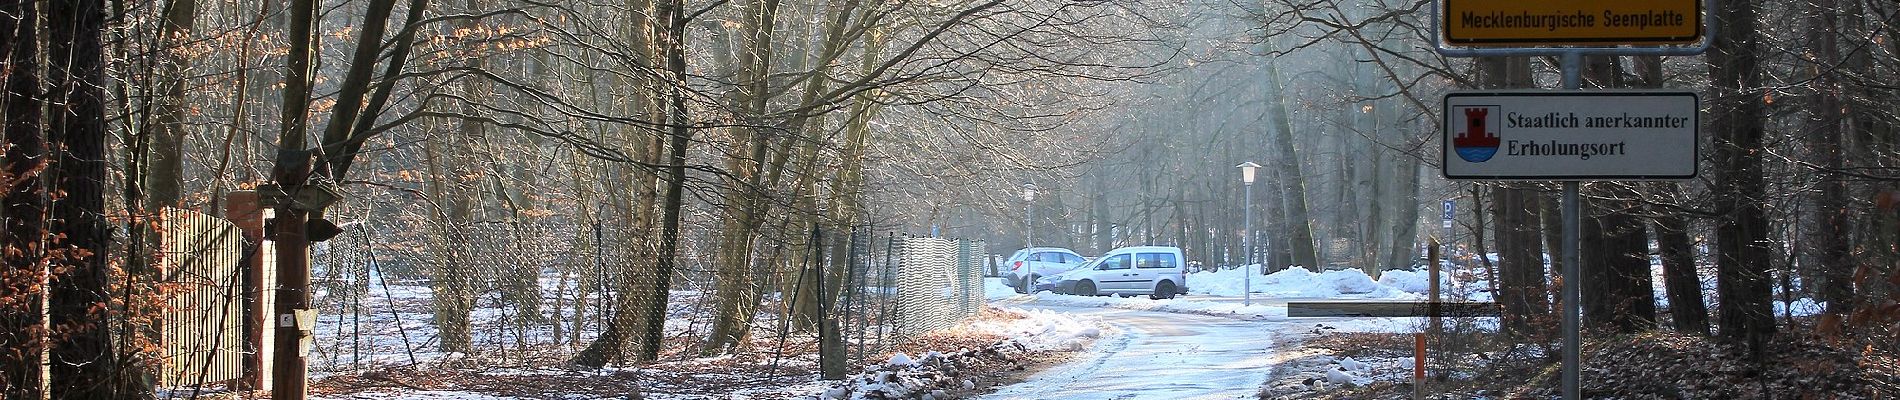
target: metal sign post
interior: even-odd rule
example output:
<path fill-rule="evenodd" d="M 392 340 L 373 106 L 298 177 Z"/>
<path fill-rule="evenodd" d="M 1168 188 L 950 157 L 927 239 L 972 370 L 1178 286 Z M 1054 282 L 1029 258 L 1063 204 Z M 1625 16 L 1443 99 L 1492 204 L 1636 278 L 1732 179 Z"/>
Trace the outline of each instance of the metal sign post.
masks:
<path fill-rule="evenodd" d="M 1444 200 L 1442 206 L 1443 211 L 1442 220 L 1442 226 L 1444 230 L 1444 237 L 1440 242 L 1448 246 L 1451 242 L 1455 217 L 1455 200 Z M 1449 257 L 1451 255 L 1447 252 L 1446 256 Z"/>
<path fill-rule="evenodd" d="M 1521 46 L 1570 45 L 1584 43 L 1603 47 L 1447 48 L 1445 40 L 1434 40 L 1435 52 L 1448 57 L 1556 56 L 1562 58 L 1562 90 L 1581 91 L 1581 69 L 1583 56 L 1685 56 L 1701 54 L 1711 46 L 1716 33 L 1714 25 L 1703 23 L 1698 13 L 1693 19 L 1701 26 L 1701 40 L 1697 45 L 1681 47 L 1614 47 L 1620 45 L 1656 45 L 1659 41 L 1635 40 L 1614 37 L 1618 32 L 1609 32 L 1605 40 L 1578 40 L 1574 37 L 1511 37 L 1509 33 L 1488 39 L 1501 44 Z M 1562 393 L 1564 399 L 1581 399 L 1580 380 L 1580 285 L 1581 277 L 1578 252 L 1580 217 L 1578 195 L 1580 179 L 1592 178 L 1560 177 L 1549 179 L 1563 181 L 1562 206 L 1562 253 L 1564 282 L 1561 295 L 1563 310 L 1562 328 L 1563 332 Z M 1553 10 L 1567 7 L 1579 10 L 1592 2 L 1569 0 L 1511 1 L 1524 11 L 1519 15 L 1527 15 L 1532 9 Z M 1433 32 L 1447 34 L 1441 24 L 1446 23 L 1447 3 L 1462 0 L 1440 0 L 1432 9 Z M 1714 0 L 1703 0 L 1702 12 L 1714 13 Z M 1615 27 L 1592 22 L 1597 29 L 1610 29 Z M 1499 179 L 1531 180 L 1535 177 L 1512 177 Z M 1604 15 L 1615 16 L 1615 11 L 1606 11 Z M 1580 22 L 1576 28 L 1589 29 Z M 1453 45 L 1473 45 L 1468 42 Z M 1676 40 L 1665 40 L 1660 43 L 1668 43 Z"/>

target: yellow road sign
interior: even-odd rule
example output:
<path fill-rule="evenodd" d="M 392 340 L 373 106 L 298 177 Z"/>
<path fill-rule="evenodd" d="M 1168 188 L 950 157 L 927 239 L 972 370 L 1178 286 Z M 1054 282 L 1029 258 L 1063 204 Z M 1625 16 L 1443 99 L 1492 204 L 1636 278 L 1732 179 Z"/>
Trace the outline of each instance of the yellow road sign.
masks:
<path fill-rule="evenodd" d="M 1702 33 L 1701 0 L 1445 0 L 1444 24 L 1447 40 L 1450 44 L 1466 46 L 1612 45 L 1661 45 L 1693 43 L 1699 41 Z"/>

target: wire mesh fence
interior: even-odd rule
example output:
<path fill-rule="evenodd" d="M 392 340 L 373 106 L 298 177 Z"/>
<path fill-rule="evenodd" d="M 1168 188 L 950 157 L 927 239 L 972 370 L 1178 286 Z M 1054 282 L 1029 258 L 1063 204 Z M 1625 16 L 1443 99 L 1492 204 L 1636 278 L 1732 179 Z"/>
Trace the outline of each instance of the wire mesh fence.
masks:
<path fill-rule="evenodd" d="M 628 283 L 671 280 L 665 333 L 670 347 L 693 346 L 705 334 L 718 296 L 705 263 L 703 244 L 720 242 L 702 232 L 691 238 L 680 269 L 663 278 L 650 267 L 658 256 L 645 232 L 608 223 L 544 218 L 449 224 L 428 220 L 360 221 L 343 224 L 343 233 L 312 248 L 313 296 L 318 318 L 310 353 L 311 371 L 320 375 L 468 360 L 469 365 L 508 366 L 545 364 L 568 359 L 607 329 L 624 297 L 658 286 Z M 983 308 L 982 242 L 878 233 L 866 226 L 839 233 L 845 238 L 818 257 L 750 268 L 770 274 L 753 288 L 767 293 L 763 301 L 784 301 L 790 294 L 775 294 L 801 266 L 822 265 L 835 286 L 824 316 L 840 327 L 851 359 L 870 359 L 922 334 L 954 326 Z M 170 245 L 170 261 L 197 260 L 221 251 L 240 257 L 193 263 L 217 268 L 193 273 L 193 291 L 210 300 L 173 305 L 168 321 L 216 321 L 220 325 L 173 329 L 167 356 L 180 361 L 166 385 L 193 385 L 231 375 L 184 375 L 183 370 L 227 371 L 268 365 L 268 330 L 255 325 L 255 305 L 245 306 L 241 292 L 268 299 L 276 283 L 256 280 L 277 267 L 269 261 L 269 242 L 247 242 L 254 232 L 220 238 L 217 245 Z M 754 332 L 769 332 L 788 319 L 789 309 L 766 306 L 752 323 Z M 168 231 L 235 229 L 230 223 L 196 214 L 197 227 L 165 226 Z M 208 360 L 206 346 L 220 346 L 221 356 L 236 355 L 243 364 L 221 357 L 213 368 L 183 360 Z M 810 332 L 781 331 L 780 335 L 816 335 Z"/>
<path fill-rule="evenodd" d="M 905 238 L 897 242 L 899 260 L 893 277 L 896 281 L 895 295 L 897 306 L 893 315 L 894 329 L 905 334 L 923 333 L 948 328 L 975 314 L 983 306 L 981 272 L 974 255 L 981 251 L 981 242 L 935 238 Z"/>

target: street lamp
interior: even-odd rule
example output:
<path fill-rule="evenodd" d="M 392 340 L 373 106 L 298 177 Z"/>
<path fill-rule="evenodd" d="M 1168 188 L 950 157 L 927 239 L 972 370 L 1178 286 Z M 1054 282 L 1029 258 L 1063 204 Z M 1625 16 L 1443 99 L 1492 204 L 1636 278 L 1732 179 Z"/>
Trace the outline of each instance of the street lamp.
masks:
<path fill-rule="evenodd" d="M 1023 264 L 1031 269 L 1024 273 L 1024 281 L 1022 285 L 1025 293 L 1035 294 L 1036 275 L 1031 257 L 1035 254 L 1033 250 L 1033 203 L 1035 195 L 1035 184 L 1026 182 L 1022 186 L 1022 197 L 1025 204 L 1025 257 Z"/>
<path fill-rule="evenodd" d="M 1252 210 L 1251 203 L 1252 191 L 1251 187 L 1255 179 L 1255 172 L 1261 166 L 1251 162 L 1246 162 L 1235 167 L 1241 168 L 1244 187 L 1244 217 L 1246 253 L 1243 271 L 1243 306 L 1251 306 L 1251 277 L 1253 273 L 1254 239 L 1251 227 L 1252 220 L 1251 216 Z"/>

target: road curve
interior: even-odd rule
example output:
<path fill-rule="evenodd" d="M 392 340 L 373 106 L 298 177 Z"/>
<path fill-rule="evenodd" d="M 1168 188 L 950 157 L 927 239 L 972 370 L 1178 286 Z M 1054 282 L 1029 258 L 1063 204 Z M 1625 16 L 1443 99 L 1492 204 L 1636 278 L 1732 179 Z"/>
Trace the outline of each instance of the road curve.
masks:
<path fill-rule="evenodd" d="M 1278 329 L 1289 328 L 1283 324 L 1199 315 L 1106 308 L 1078 307 L 1029 303 L 1008 305 L 1012 307 L 1038 309 L 1097 317 L 1119 332 L 1106 335 L 1072 362 L 1035 374 L 1024 382 L 1009 386 L 980 398 L 1049 400 L 1070 399 L 1220 399 L 1255 398 L 1267 375 Z"/>

